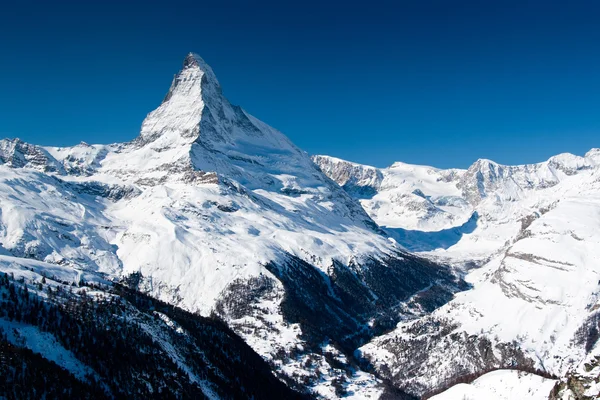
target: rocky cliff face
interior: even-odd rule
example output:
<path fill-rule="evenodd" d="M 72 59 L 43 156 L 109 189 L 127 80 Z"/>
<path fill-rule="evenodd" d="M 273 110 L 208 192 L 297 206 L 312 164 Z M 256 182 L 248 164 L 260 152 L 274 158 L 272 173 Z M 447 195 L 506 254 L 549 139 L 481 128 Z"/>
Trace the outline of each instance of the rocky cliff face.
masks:
<path fill-rule="evenodd" d="M 12 140 L 4 140 L 0 141 L 0 163 L 15 168 L 21 168 L 25 167 L 38 170 L 45 172 L 50 172 L 61 173 L 63 171 L 59 163 L 43 148 L 26 143 L 18 139 Z"/>
<path fill-rule="evenodd" d="M 590 400 L 597 399 L 600 393 L 600 356 L 596 354 L 590 354 L 578 367 L 578 368 L 568 372 L 560 381 L 556 383 L 549 396 L 549 400 Z"/>

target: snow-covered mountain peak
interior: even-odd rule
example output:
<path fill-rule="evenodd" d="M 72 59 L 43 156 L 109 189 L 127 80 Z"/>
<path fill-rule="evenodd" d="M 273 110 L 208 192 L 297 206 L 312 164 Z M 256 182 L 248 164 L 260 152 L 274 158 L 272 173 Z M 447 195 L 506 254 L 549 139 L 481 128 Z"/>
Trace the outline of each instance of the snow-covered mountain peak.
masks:
<path fill-rule="evenodd" d="M 278 185 L 284 187 L 294 183 L 284 176 L 301 172 L 309 177 L 316 172 L 306 154 L 294 146 L 284 135 L 248 114 L 241 108 L 230 103 L 222 93 L 219 83 L 212 70 L 204 60 L 191 52 L 184 60 L 183 68 L 174 78 L 168 93 L 159 107 L 147 115 L 142 125 L 140 134 L 136 140 L 107 155 L 101 162 L 105 172 L 128 180 L 149 182 L 170 181 L 196 181 L 199 175 L 211 174 L 210 182 L 214 182 L 215 175 L 229 178 L 251 188 Z M 289 156 L 299 159 L 292 163 L 284 162 Z M 284 183 L 278 178 L 272 179 L 276 175 L 285 179 Z"/>
<path fill-rule="evenodd" d="M 597 165 L 600 165 L 600 148 L 594 148 L 592 149 L 586 153 L 584 157 L 591 162 Z"/>
<path fill-rule="evenodd" d="M 591 169 L 596 164 L 589 159 L 568 153 L 564 153 L 552 157 L 546 161 L 534 164 L 514 165 L 502 165 L 490 160 L 480 159 L 470 166 L 458 183 L 458 187 L 463 191 L 463 195 L 470 203 L 475 205 L 493 193 L 497 201 L 505 200 L 512 201 L 524 197 L 524 191 L 535 189 L 542 189 L 556 185 L 566 177 L 577 174 L 581 171 Z"/>
<path fill-rule="evenodd" d="M 428 166 L 414 165 L 399 161 L 395 161 L 388 169 L 412 170 L 416 168 L 426 168 L 432 170 L 438 170 L 437 168 Z"/>
<path fill-rule="evenodd" d="M 469 169 L 477 169 L 481 171 L 486 170 L 494 170 L 498 168 L 499 164 L 494 161 L 490 160 L 491 159 L 480 158 L 471 165 Z"/>
<path fill-rule="evenodd" d="M 11 167 L 17 168 L 21 168 L 25 167 L 45 172 L 62 172 L 62 166 L 44 149 L 38 146 L 32 145 L 16 138 L 14 139 L 6 139 L 0 140 L 0 164 L 5 164 Z"/>
<path fill-rule="evenodd" d="M 117 246 L 124 273 L 139 271 L 179 290 L 188 307 L 208 312 L 219 294 L 236 278 L 261 274 L 266 263 L 288 257 L 297 257 L 325 271 L 334 261 L 344 263 L 397 254 L 399 248 L 384 235 L 355 200 L 317 169 L 309 157 L 281 133 L 233 105 L 224 97 L 212 70 L 200 57 L 190 53 L 185 59 L 183 68 L 176 76 L 166 97 L 157 109 L 148 114 L 142 125 L 140 136 L 131 142 L 111 145 L 80 144 L 69 148 L 46 148 L 8 141 L 2 142 L 0 159 L 9 167 L 33 169 L 59 176 L 63 192 L 71 190 L 111 201 L 100 206 L 87 204 L 82 209 L 108 210 L 106 219 L 118 221 L 108 237 L 101 240 L 105 246 L 108 240 Z M 42 257 L 67 258 L 67 250 L 36 244 Z M 26 245 L 30 239 L 17 232 L 19 225 L 15 225 L 15 243 Z M 8 171 L 16 174 L 31 175 L 31 171 Z M 103 270 L 115 271 L 115 262 Z M 194 279 L 184 276 L 187 272 L 198 275 Z M 219 275 L 211 272 L 218 265 Z M 55 181 L 44 176 L 51 186 Z M 174 264 L 180 274 L 173 274 Z"/>
<path fill-rule="evenodd" d="M 193 142 L 199 136 L 200 124 L 204 110 L 207 105 L 216 111 L 221 108 L 223 101 L 220 85 L 212 69 L 197 54 L 191 53 L 184 59 L 183 68 L 174 78 L 168 92 L 161 105 L 147 116 L 142 125 L 139 141 L 143 144 L 158 141 L 161 147 Z"/>
<path fill-rule="evenodd" d="M 218 84 L 218 81 L 211 67 L 196 53 L 190 52 L 184 60 L 183 67 L 185 69 L 192 68 L 196 68 L 202 71 L 212 83 Z"/>
<path fill-rule="evenodd" d="M 485 180 L 494 181 L 504 172 L 505 166 L 499 164 L 491 160 L 487 159 L 478 159 L 469 167 L 465 173 L 465 175 L 471 178 L 475 178 L 478 180 Z"/>
<path fill-rule="evenodd" d="M 567 175 L 573 175 L 584 169 L 588 169 L 592 168 L 594 164 L 591 160 L 585 157 L 578 156 L 570 153 L 564 153 L 551 157 L 548 161 L 549 167 L 554 168 L 562 172 Z"/>

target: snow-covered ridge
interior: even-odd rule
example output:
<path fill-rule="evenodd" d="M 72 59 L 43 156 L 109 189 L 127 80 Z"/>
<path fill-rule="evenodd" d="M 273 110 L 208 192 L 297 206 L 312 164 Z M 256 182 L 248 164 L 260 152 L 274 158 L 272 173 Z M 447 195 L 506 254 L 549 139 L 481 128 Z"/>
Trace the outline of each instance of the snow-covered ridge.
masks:
<path fill-rule="evenodd" d="M 35 169 L 46 172 L 53 172 L 62 173 L 63 171 L 59 163 L 44 149 L 38 146 L 31 145 L 18 139 L 6 139 L 0 141 L 0 164 L 4 164 L 16 168 L 21 168 L 25 167 Z"/>
<path fill-rule="evenodd" d="M 593 149 L 583 157 L 570 154 L 559 154 L 542 163 L 516 166 L 504 166 L 489 160 L 479 160 L 466 170 L 442 170 L 399 163 L 380 171 L 385 177 L 371 198 L 359 198 L 367 213 L 403 245 L 428 256 L 461 265 L 472 289 L 456 295 L 454 299 L 428 316 L 398 324 L 395 331 L 375 339 L 360 351 L 386 376 L 404 387 L 425 393 L 462 374 L 474 373 L 483 369 L 520 365 L 560 376 L 574 370 L 598 346 L 597 331 L 600 272 L 598 265 L 600 236 L 600 168 L 597 149 Z M 413 348 L 428 348 L 427 354 L 416 354 Z M 319 164 L 324 163 L 321 158 L 313 158 Z"/>
<path fill-rule="evenodd" d="M 583 157 L 565 153 L 555 156 L 544 162 L 533 164 L 510 166 L 502 165 L 488 159 L 479 159 L 466 170 L 458 169 L 443 170 L 427 166 L 414 165 L 398 162 L 387 168 L 377 168 L 354 163 L 329 156 L 313 156 L 312 159 L 321 170 L 359 200 L 370 216 L 380 225 L 386 227 L 425 231 L 437 231 L 459 226 L 468 221 L 479 204 L 486 200 L 498 202 L 511 202 L 527 197 L 530 191 L 552 187 L 567 178 L 580 172 L 597 169 L 600 164 L 600 150 L 592 149 Z"/>
<path fill-rule="evenodd" d="M 471 208 L 460 196 L 461 192 L 455 182 L 466 172 L 461 170 L 440 170 L 432 167 L 412 165 L 398 162 L 388 168 L 380 169 L 353 163 L 326 156 L 313 156 L 313 160 L 319 168 L 348 192 L 359 200 L 366 211 L 381 226 L 393 228 L 401 227 L 406 229 L 435 230 L 463 222 L 469 219 Z"/>
<path fill-rule="evenodd" d="M 600 162 L 600 148 L 594 148 L 592 149 L 586 153 L 584 157 L 599 166 Z"/>
<path fill-rule="evenodd" d="M 356 200 L 315 166 L 310 157 L 281 133 L 227 101 L 212 70 L 199 56 L 189 53 L 161 104 L 144 119 L 139 136 L 128 143 L 48 148 L 12 141 L 1 141 L 0 189 L 0 255 L 23 257 L 106 274 L 113 277 L 140 276 L 137 287 L 162 300 L 205 315 L 217 312 L 265 358 L 276 359 L 277 373 L 297 381 L 305 375 L 303 386 L 335 398 L 334 383 L 356 394 L 382 392 L 385 384 L 352 364 L 351 351 L 401 317 L 396 308 L 415 314 L 441 305 L 465 284 L 446 267 L 408 254 L 378 227 Z M 333 365 L 321 353 L 322 345 L 333 341 L 345 350 L 327 351 L 346 361 Z M 297 369 L 310 360 L 326 379 L 312 379 L 313 374 L 300 374 Z M 280 354 L 297 354 L 295 359 Z"/>
<path fill-rule="evenodd" d="M 470 384 L 459 384 L 438 395 L 431 397 L 430 400 L 478 400 L 482 399 L 491 400 L 514 400 L 519 399 L 542 400 L 547 400 L 550 392 L 555 384 L 554 380 L 544 378 L 525 372 L 506 370 L 499 370 L 484 375 Z"/>
<path fill-rule="evenodd" d="M 317 164 L 322 171 L 340 185 L 347 188 L 362 187 L 368 187 L 374 189 L 378 189 L 383 179 L 383 174 L 377 168 L 345 161 L 337 158 L 326 156 L 321 156 L 317 155 L 312 157 L 313 161 Z"/>
<path fill-rule="evenodd" d="M 3 247 L 10 252 L 20 247 L 33 248 L 45 261 L 70 260 L 75 249 L 58 244 L 65 240 L 48 240 L 49 235 L 39 235 L 28 228 L 47 224 L 48 218 L 40 219 L 40 208 L 48 204 L 47 215 L 54 215 L 52 203 L 67 204 L 54 195 L 70 198 L 78 212 L 66 212 L 62 218 L 76 224 L 82 220 L 82 231 L 90 230 L 93 251 L 112 246 L 111 256 L 119 260 L 99 269 L 115 271 L 122 262 L 123 273 L 138 271 L 178 290 L 188 307 L 209 312 L 215 298 L 234 279 L 263 272 L 262 265 L 288 253 L 316 264 L 325 271 L 333 259 L 345 263 L 357 257 L 395 254 L 399 249 L 378 232 L 373 222 L 356 202 L 315 167 L 307 154 L 296 147 L 282 134 L 227 101 L 212 70 L 197 54 L 189 53 L 161 105 L 146 116 L 139 137 L 128 143 L 108 145 L 89 145 L 85 143 L 69 148 L 44 148 L 15 140 L 0 140 L 0 160 L 12 169 L 2 172 L 7 186 L 5 193 L 10 193 L 21 176 L 33 182 L 45 182 L 44 200 L 19 196 L 5 198 L 3 210 L 10 206 L 23 221 L 16 223 L 8 221 L 6 211 L 1 231 Z M 84 205 L 66 182 L 71 182 L 79 187 L 89 187 L 89 183 L 123 188 L 134 194 L 117 203 L 88 197 Z M 49 175 L 32 175 L 29 168 Z M 104 227 L 98 231 L 91 227 L 98 224 Z M 25 209 L 33 211 L 26 219 Z M 30 185 L 20 189 L 28 190 L 34 186 Z M 221 273 L 213 274 L 215 266 Z"/>

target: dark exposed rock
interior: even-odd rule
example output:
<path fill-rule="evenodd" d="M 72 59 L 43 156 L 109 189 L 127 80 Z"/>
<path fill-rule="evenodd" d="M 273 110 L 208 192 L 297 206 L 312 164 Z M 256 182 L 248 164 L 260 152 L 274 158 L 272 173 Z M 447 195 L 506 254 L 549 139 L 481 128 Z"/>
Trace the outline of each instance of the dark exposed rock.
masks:
<path fill-rule="evenodd" d="M 600 311 L 596 311 L 589 316 L 581 327 L 576 332 L 574 340 L 578 345 L 583 346 L 588 353 L 593 349 L 600 338 Z"/>
<path fill-rule="evenodd" d="M 600 381 L 600 356 L 596 356 L 590 358 L 584 365 L 584 372 L 570 372 L 556 383 L 549 396 L 549 400 L 594 400 L 600 398 L 600 393 L 594 393 L 593 387 Z"/>
<path fill-rule="evenodd" d="M 469 335 L 465 332 L 461 332 L 459 325 L 448 320 L 430 318 L 426 317 L 408 325 L 401 336 L 394 336 L 379 343 L 381 348 L 395 355 L 394 365 L 377 366 L 377 373 L 398 387 L 412 394 L 421 396 L 428 393 L 435 393 L 441 389 L 446 389 L 466 376 L 478 376 L 482 373 L 497 369 L 507 369 L 534 370 L 535 362 L 526 356 L 521 350 L 518 343 L 494 343 L 484 335 Z M 445 366 L 443 370 L 437 370 L 436 376 L 425 383 L 417 378 L 424 375 L 426 370 L 433 362 L 431 356 L 432 352 L 444 352 Z"/>
<path fill-rule="evenodd" d="M 38 146 L 32 145 L 24 142 L 19 139 L 5 139 L 0 141 L 0 162 L 14 168 L 22 168 L 26 167 L 45 172 L 65 173 L 62 167 L 45 149 Z"/>
<path fill-rule="evenodd" d="M 9 399 L 39 398 L 41 394 L 52 397 L 135 399 L 158 398 L 207 398 L 207 393 L 226 399 L 298 399 L 306 397 L 289 389 L 272 374 L 268 364 L 222 322 L 213 318 L 204 318 L 159 301 L 121 285 L 101 286 L 80 282 L 75 290 L 66 282 L 55 281 L 54 277 L 44 277 L 37 283 L 14 279 L 0 272 L 0 319 L 23 326 L 30 326 L 49 336 L 92 372 L 84 378 L 74 376 L 56 364 L 17 345 L 9 343 L 5 332 L 0 327 L 0 394 Z M 140 280 L 140 276 L 129 279 L 130 284 Z"/>
<path fill-rule="evenodd" d="M 115 202 L 123 199 L 130 199 L 140 194 L 140 190 L 132 186 L 128 186 L 112 184 L 107 184 L 99 182 L 87 181 L 88 182 L 67 183 L 68 186 L 80 194 L 83 194 L 105 198 Z"/>

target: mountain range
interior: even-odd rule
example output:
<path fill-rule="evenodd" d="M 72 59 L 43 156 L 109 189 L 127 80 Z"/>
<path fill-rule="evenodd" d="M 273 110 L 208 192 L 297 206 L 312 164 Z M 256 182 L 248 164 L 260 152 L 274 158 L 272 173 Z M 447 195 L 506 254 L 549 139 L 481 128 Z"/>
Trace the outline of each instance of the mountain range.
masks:
<path fill-rule="evenodd" d="M 559 377 L 579 369 L 591 353 L 596 354 L 599 324 L 600 254 L 598 250 L 600 218 L 600 151 L 594 148 L 583 157 L 563 153 L 539 164 L 516 166 L 503 166 L 488 160 L 479 160 L 466 170 L 447 170 L 396 163 L 387 169 L 378 169 L 324 156 L 315 156 L 314 160 L 320 167 L 358 200 L 369 214 L 387 233 L 401 244 L 420 255 L 460 270 L 470 289 L 457 294 L 446 304 L 426 316 L 401 322 L 394 330 L 376 338 L 360 349 L 362 356 L 370 360 L 379 373 L 397 384 L 421 395 L 436 387 L 443 387 L 459 375 L 475 374 L 500 367 L 537 370 L 538 374 Z"/>
<path fill-rule="evenodd" d="M 467 169 L 444 170 L 399 162 L 383 170 L 326 156 L 309 156 L 282 134 L 231 103 L 224 96 L 214 72 L 197 54 L 189 53 L 161 104 L 144 119 L 139 135 L 130 142 L 107 145 L 82 144 L 62 148 L 38 146 L 15 139 L 0 140 L 0 267 L 4 309 L 14 311 L 0 315 L 2 387 L 9 397 L 36 398 L 40 392 L 58 393 L 42 376 L 55 376 L 69 383 L 69 393 L 95 393 L 106 397 L 243 398 L 437 398 L 512 398 L 537 387 L 536 398 L 584 398 L 598 394 L 600 307 L 600 149 L 592 150 L 583 157 L 563 154 L 534 165 L 505 166 L 481 159 Z M 130 344 L 128 360 L 116 376 L 113 364 L 90 354 L 112 354 L 121 342 Z M 138 358 L 157 367 L 147 371 L 137 365 Z M 29 380 L 41 386 L 32 392 L 22 383 Z M 96 330 L 99 323 L 112 328 L 110 334 Z M 55 323 L 71 318 L 70 329 Z M 13 360 L 27 366 L 27 376 Z"/>

